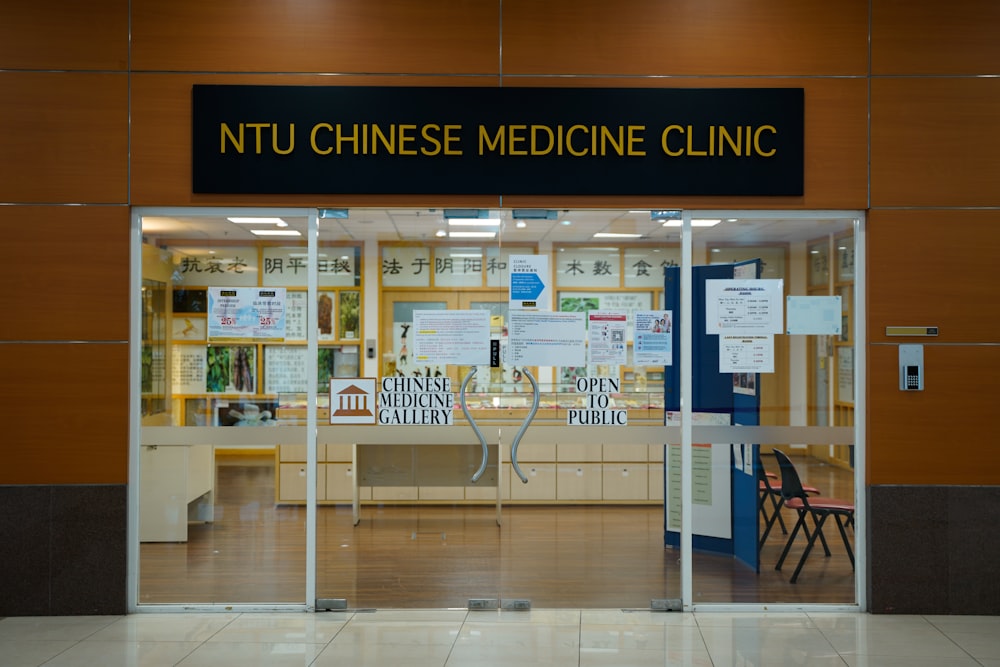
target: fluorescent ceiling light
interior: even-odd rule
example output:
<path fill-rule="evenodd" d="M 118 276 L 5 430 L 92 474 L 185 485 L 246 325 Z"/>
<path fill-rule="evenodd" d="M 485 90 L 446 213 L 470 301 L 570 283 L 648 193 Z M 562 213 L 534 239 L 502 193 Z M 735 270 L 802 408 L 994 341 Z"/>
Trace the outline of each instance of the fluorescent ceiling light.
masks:
<path fill-rule="evenodd" d="M 263 230 L 251 229 L 251 233 L 258 236 L 302 236 L 297 230 Z"/>
<path fill-rule="evenodd" d="M 460 218 L 449 218 L 447 222 L 449 226 L 487 226 L 494 227 L 499 225 L 499 219 Z"/>
<path fill-rule="evenodd" d="M 455 231 L 448 234 L 450 238 L 495 238 L 497 232 L 489 231 Z"/>
<path fill-rule="evenodd" d="M 449 256 L 455 258 L 477 258 L 477 259 L 482 257 L 482 253 L 449 253 Z"/>
<path fill-rule="evenodd" d="M 520 229 L 526 228 L 527 227 L 527 223 L 523 220 L 518 220 L 516 223 L 516 227 Z"/>
<path fill-rule="evenodd" d="M 435 232 L 435 236 L 441 238 L 441 237 L 445 237 L 449 234 L 443 229 L 440 229 Z"/>
<path fill-rule="evenodd" d="M 282 218 L 274 217 L 229 217 L 228 220 L 234 223 L 241 224 L 273 224 L 281 226 L 285 226 L 287 224 Z"/>
<path fill-rule="evenodd" d="M 592 238 L 638 238 L 642 236 L 642 234 L 634 233 L 595 233 Z"/>
<path fill-rule="evenodd" d="M 691 219 L 691 227 L 713 227 L 721 222 L 721 219 Z M 663 227 L 682 227 L 682 220 L 669 220 L 663 223 Z"/>

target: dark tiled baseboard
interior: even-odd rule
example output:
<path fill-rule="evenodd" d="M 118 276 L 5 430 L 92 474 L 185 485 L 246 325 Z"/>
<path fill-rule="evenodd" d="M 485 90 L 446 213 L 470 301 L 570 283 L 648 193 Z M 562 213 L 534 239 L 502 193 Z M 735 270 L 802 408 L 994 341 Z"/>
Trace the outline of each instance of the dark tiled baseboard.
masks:
<path fill-rule="evenodd" d="M 868 488 L 869 603 L 872 613 L 995 614 L 1000 610 L 1000 558 L 1000 486 L 880 486 Z M 0 486 L 0 616 L 122 614 L 126 612 L 127 492 L 126 485 Z"/>
<path fill-rule="evenodd" d="M 881 485 L 868 488 L 869 603 L 872 613 L 931 614 L 1000 614 L 1000 557 L 1000 486 L 899 486 Z"/>
<path fill-rule="evenodd" d="M 123 614 L 126 610 L 127 550 L 127 489 L 125 485 L 54 485 L 50 486 L 0 486 L 0 616 Z"/>

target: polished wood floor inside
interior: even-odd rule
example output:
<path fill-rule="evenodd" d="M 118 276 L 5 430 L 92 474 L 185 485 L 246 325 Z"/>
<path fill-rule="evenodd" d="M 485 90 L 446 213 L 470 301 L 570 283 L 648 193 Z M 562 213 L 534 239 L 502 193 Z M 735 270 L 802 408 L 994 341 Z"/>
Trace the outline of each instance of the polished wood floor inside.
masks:
<path fill-rule="evenodd" d="M 502 527 L 495 524 L 495 507 L 445 506 L 363 506 L 361 524 L 353 527 L 351 507 L 344 506 L 319 507 L 317 521 L 317 597 L 346 599 L 350 608 L 422 608 L 465 607 L 471 598 L 527 599 L 536 608 L 648 608 L 654 598 L 680 598 L 680 552 L 663 546 L 663 508 L 659 506 L 504 506 Z M 301 603 L 305 598 L 305 508 L 275 505 L 273 458 L 220 457 L 217 462 L 216 519 L 213 524 L 191 524 L 188 543 L 145 543 L 140 546 L 140 604 L 207 603 Z M 733 558 L 696 552 L 693 565 L 694 603 L 854 603 L 854 574 L 833 521 L 824 529 L 832 553 L 828 558 L 817 545 L 795 584 L 788 583 L 806 541 L 800 535 L 781 572 L 773 570 L 787 537 L 774 531 L 762 548 L 760 574 Z M 852 498 L 852 472 L 802 458 L 794 460 L 805 481 L 829 495 Z M 794 524 L 794 514 L 786 509 L 784 514 L 789 530 Z"/>

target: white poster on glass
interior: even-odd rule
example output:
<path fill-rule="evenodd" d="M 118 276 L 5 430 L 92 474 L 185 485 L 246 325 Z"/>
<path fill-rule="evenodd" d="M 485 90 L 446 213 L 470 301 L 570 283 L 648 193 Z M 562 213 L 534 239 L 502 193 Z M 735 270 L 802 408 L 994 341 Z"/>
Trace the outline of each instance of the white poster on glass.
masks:
<path fill-rule="evenodd" d="M 589 337 L 588 354 L 590 364 L 600 364 L 623 365 L 627 363 L 627 355 L 626 332 L 628 320 L 627 314 L 623 311 L 589 311 L 588 316 L 588 333 Z"/>
<path fill-rule="evenodd" d="M 416 364 L 445 365 L 473 365 L 490 364 L 490 311 L 482 309 L 474 310 L 413 310 L 413 356 Z"/>
<path fill-rule="evenodd" d="M 511 309 L 535 308 L 548 310 L 551 301 L 549 281 L 549 257 L 545 255 L 511 255 L 509 259 L 509 292 L 510 296 L 509 305 Z"/>
<path fill-rule="evenodd" d="M 636 311 L 634 325 L 634 338 L 633 365 L 638 366 L 672 365 L 672 310 L 646 311 Z"/>
<path fill-rule="evenodd" d="M 761 280 L 742 280 L 708 279 L 705 283 L 706 297 L 706 332 L 710 334 L 779 334 L 783 332 L 783 279 Z"/>
<path fill-rule="evenodd" d="M 208 287 L 208 313 L 206 317 L 209 342 L 275 341 L 280 342 L 284 340 L 286 331 L 285 310 L 285 288 L 281 287 L 257 288 L 237 287 Z"/>
<path fill-rule="evenodd" d="M 509 314 L 510 322 L 508 332 L 507 358 L 504 363 L 520 366 L 584 366 L 586 362 L 586 321 L 584 312 L 556 312 L 511 310 Z"/>
<path fill-rule="evenodd" d="M 770 335 L 737 336 L 728 335 L 719 337 L 719 373 L 774 373 L 774 337 Z"/>

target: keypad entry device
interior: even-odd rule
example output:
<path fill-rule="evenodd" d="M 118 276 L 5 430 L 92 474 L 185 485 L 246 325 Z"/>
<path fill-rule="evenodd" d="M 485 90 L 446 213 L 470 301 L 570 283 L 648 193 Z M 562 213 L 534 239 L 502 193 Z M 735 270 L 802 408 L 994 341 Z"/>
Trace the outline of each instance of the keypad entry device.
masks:
<path fill-rule="evenodd" d="M 909 344 L 899 346 L 899 361 L 900 391 L 922 391 L 924 387 L 924 374 L 923 345 Z"/>

